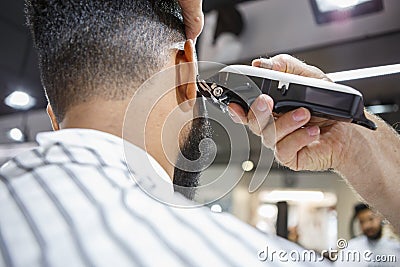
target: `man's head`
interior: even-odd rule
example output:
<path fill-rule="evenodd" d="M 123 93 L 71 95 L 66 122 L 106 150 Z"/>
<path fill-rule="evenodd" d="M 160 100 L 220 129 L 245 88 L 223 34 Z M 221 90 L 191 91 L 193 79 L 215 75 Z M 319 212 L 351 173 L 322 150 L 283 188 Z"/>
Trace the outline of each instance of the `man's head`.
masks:
<path fill-rule="evenodd" d="M 382 217 L 376 213 L 371 210 L 366 204 L 361 203 L 355 206 L 355 215 L 359 222 L 362 231 L 364 235 L 365 235 L 370 239 L 378 239 L 381 237 L 382 231 Z"/>
<path fill-rule="evenodd" d="M 70 1 L 56 0 L 26 0 L 27 21 L 32 33 L 39 57 L 42 82 L 46 91 L 47 96 L 58 122 L 62 122 L 68 109 L 77 104 L 97 99 L 116 100 L 122 100 L 131 97 L 134 90 L 153 74 L 159 71 L 167 64 L 171 54 L 171 48 L 178 43 L 185 40 L 183 23 L 179 6 L 175 0 L 126 0 L 122 1 L 108 0 L 95 0 L 91 1 L 75 0 Z"/>
<path fill-rule="evenodd" d="M 193 63 L 195 59 L 193 42 L 185 41 L 183 18 L 177 0 L 94 0 L 90 1 L 80 0 L 26 0 L 26 9 L 27 21 L 32 33 L 35 45 L 38 51 L 42 82 L 49 102 L 49 114 L 55 129 L 64 128 L 90 128 L 121 135 L 125 112 L 132 97 L 137 89 L 154 74 L 169 67 L 183 63 Z M 176 68 L 176 75 L 171 75 L 171 79 L 175 79 L 176 88 L 164 96 L 153 109 L 146 122 L 146 143 L 145 147 L 133 137 L 127 139 L 147 150 L 163 167 L 172 177 L 174 173 L 174 183 L 185 187 L 197 185 L 199 173 L 176 170 L 162 153 L 164 144 L 161 137 L 163 122 L 174 108 L 188 100 L 192 100 L 196 95 L 196 85 L 187 81 L 194 80 L 196 68 Z M 179 135 L 180 147 L 184 156 L 195 159 L 198 154 L 198 145 L 201 139 L 209 135 L 208 122 L 204 119 L 197 119 Z M 185 195 L 193 197 L 193 191 L 189 190 Z M 156 103 L 141 103 L 150 106 Z"/>

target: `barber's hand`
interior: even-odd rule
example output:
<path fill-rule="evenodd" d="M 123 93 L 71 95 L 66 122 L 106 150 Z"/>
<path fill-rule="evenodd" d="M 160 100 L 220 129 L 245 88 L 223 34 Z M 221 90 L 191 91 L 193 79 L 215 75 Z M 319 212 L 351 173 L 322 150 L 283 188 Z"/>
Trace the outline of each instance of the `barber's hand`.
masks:
<path fill-rule="evenodd" d="M 202 0 L 179 0 L 179 3 L 182 9 L 184 20 L 186 35 L 187 39 L 192 39 L 194 42 L 196 39 L 200 34 L 203 28 L 204 24 L 204 15 L 202 11 Z"/>
<path fill-rule="evenodd" d="M 270 148 L 275 148 L 275 155 L 278 162 L 294 170 L 326 170 L 331 168 L 336 169 L 343 159 L 348 143 L 347 137 L 351 136 L 351 132 L 352 128 L 349 123 L 339 122 L 322 118 L 312 117 L 309 111 L 305 108 L 300 108 L 283 114 L 275 115 L 275 130 L 272 124 L 268 124 L 273 106 L 273 99 L 267 95 L 263 94 L 256 99 L 247 115 L 239 105 L 231 103 L 229 107 L 232 118 L 235 122 L 247 124 L 252 132 L 262 137 L 264 144 Z M 269 59 L 257 59 L 252 62 L 253 66 L 315 78 L 329 80 L 327 76 L 320 70 L 316 67 L 310 66 L 288 55 L 279 55 Z"/>

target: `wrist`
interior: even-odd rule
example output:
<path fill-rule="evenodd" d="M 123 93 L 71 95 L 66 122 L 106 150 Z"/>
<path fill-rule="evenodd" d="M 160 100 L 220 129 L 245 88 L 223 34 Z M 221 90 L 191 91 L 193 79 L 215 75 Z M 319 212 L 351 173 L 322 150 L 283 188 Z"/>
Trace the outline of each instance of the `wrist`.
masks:
<path fill-rule="evenodd" d="M 346 143 L 342 152 L 339 156 L 340 159 L 334 169 L 337 172 L 351 184 L 363 197 L 367 194 L 376 193 L 376 190 L 383 190 L 385 186 L 383 180 L 379 183 L 376 182 L 381 178 L 382 172 L 378 157 L 384 153 L 382 150 L 381 138 L 388 134 L 388 125 L 379 118 L 371 114 L 366 113 L 367 117 L 375 123 L 379 128 L 375 131 L 365 128 L 355 124 L 350 124 L 346 126 L 345 133 L 342 142 Z M 365 186 L 369 184 L 373 186 Z"/>
<path fill-rule="evenodd" d="M 365 129 L 358 125 L 347 123 L 343 123 L 343 133 L 339 141 L 341 144 L 341 149 L 337 156 L 336 165 L 332 166 L 335 171 L 341 173 L 347 173 L 352 169 L 351 171 L 354 171 L 354 165 L 357 160 L 359 155 L 363 153 L 363 131 L 369 129 Z"/>

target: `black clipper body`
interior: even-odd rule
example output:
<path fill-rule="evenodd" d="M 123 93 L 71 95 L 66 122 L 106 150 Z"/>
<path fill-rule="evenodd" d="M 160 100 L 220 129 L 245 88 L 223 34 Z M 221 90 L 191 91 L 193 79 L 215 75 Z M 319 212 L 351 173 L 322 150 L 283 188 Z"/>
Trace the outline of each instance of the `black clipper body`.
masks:
<path fill-rule="evenodd" d="M 215 75 L 206 80 L 198 80 L 197 84 L 200 95 L 210 99 L 225 112 L 229 103 L 238 103 L 247 113 L 254 100 L 262 93 L 267 94 L 273 98 L 274 102 L 274 112 L 279 113 L 283 113 L 301 107 L 308 108 L 313 116 L 322 117 L 340 121 L 352 122 L 373 130 L 377 128 L 375 124 L 366 118 L 364 112 L 364 105 L 363 98 L 360 92 L 348 86 L 334 83 L 318 79 L 299 76 L 250 66 L 240 65 L 233 65 L 224 68 Z"/>

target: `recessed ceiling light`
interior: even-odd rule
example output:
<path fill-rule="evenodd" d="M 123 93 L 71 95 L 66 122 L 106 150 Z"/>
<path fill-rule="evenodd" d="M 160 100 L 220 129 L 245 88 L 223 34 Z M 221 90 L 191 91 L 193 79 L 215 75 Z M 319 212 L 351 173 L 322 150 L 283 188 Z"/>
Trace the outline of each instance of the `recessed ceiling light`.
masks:
<path fill-rule="evenodd" d="M 334 11 L 334 10 L 350 8 L 362 3 L 372 1 L 370 0 L 316 0 L 318 7 L 321 12 Z"/>
<path fill-rule="evenodd" d="M 324 193 L 321 191 L 313 191 L 293 190 L 274 190 L 270 192 L 262 192 L 260 195 L 261 199 L 266 202 L 290 201 L 300 202 L 315 201 L 322 201 L 324 198 Z"/>
<path fill-rule="evenodd" d="M 9 106 L 15 109 L 20 110 L 27 110 L 33 107 L 36 103 L 36 99 L 24 92 L 20 91 L 15 91 L 5 98 L 4 103 Z"/>
<path fill-rule="evenodd" d="M 24 135 L 22 131 L 18 128 L 14 128 L 8 131 L 8 135 L 10 139 L 17 142 L 20 142 L 24 141 Z"/>
<path fill-rule="evenodd" d="M 249 171 L 253 170 L 254 166 L 254 163 L 252 161 L 248 160 L 249 161 L 244 161 L 242 164 L 242 169 L 247 172 L 251 172 Z"/>
<path fill-rule="evenodd" d="M 310 0 L 310 1 L 317 23 L 320 24 L 348 19 L 356 16 L 373 13 L 383 10 L 383 0 Z"/>
<path fill-rule="evenodd" d="M 379 76 L 389 75 L 394 74 L 400 73 L 400 64 L 393 64 L 391 65 L 386 65 L 366 68 L 358 69 L 343 71 L 332 73 L 327 74 L 327 75 L 332 81 L 337 82 L 352 80 L 368 78 Z"/>
<path fill-rule="evenodd" d="M 221 205 L 217 204 L 215 204 L 211 206 L 211 211 L 213 212 L 220 213 L 222 212 L 222 208 Z"/>
<path fill-rule="evenodd" d="M 366 109 L 370 112 L 374 114 L 380 114 L 396 112 L 399 110 L 399 106 L 396 104 L 392 104 L 390 105 L 375 105 L 367 106 Z"/>
<path fill-rule="evenodd" d="M 331 0 L 329 1 L 324 1 L 326 2 L 330 2 L 334 4 L 336 4 L 337 7 L 342 8 L 347 8 L 352 7 L 362 2 L 365 2 L 369 0 L 334 0 L 336 1 Z"/>

